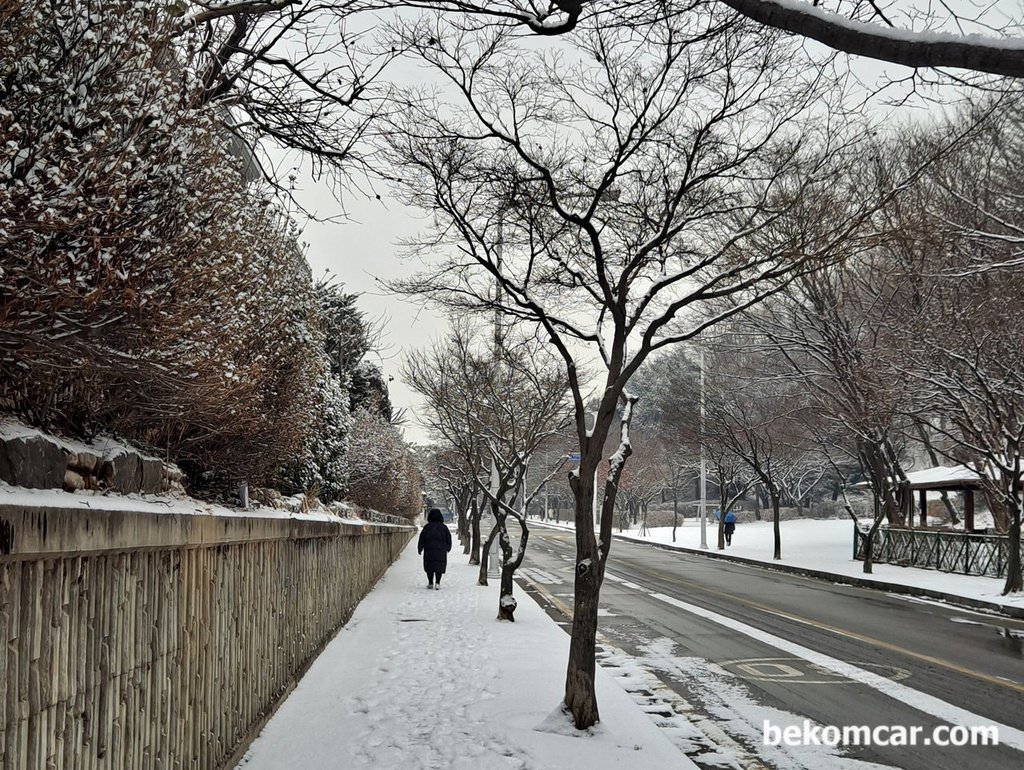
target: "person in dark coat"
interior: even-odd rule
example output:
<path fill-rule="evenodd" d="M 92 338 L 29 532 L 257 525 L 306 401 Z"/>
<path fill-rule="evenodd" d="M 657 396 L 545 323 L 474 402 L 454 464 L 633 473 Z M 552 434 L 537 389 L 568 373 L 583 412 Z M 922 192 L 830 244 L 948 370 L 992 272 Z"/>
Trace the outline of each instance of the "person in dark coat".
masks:
<path fill-rule="evenodd" d="M 730 511 L 725 515 L 724 522 L 724 533 L 726 544 L 731 545 L 732 537 L 736 527 L 736 516 Z"/>
<path fill-rule="evenodd" d="M 452 539 L 450 531 L 443 521 L 443 515 L 439 509 L 435 508 L 428 511 L 428 522 L 421 531 L 418 540 L 418 553 L 423 555 L 424 568 L 428 577 L 428 588 L 439 589 L 441 577 L 446 570 L 447 554 L 452 548 Z"/>

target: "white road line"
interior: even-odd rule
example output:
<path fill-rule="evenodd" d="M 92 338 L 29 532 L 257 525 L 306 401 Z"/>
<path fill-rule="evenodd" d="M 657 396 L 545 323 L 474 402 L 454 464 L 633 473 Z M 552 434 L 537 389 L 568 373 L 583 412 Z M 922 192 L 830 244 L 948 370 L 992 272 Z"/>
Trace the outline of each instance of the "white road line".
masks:
<path fill-rule="evenodd" d="M 999 730 L 999 743 L 1024 752 L 1024 731 L 973 713 L 942 700 L 843 661 L 815 651 L 734 619 L 661 593 L 648 593 L 652 598 L 706 619 L 825 668 L 839 675 L 863 684 L 916 709 L 951 724 L 969 727 L 977 725 L 992 725 Z"/>

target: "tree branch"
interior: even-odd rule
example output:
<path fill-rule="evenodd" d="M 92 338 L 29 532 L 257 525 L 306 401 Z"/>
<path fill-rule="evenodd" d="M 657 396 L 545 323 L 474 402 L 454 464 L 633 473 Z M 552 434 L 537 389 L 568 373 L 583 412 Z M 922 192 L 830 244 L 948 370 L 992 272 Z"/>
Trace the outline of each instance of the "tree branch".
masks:
<path fill-rule="evenodd" d="M 928 33 L 887 28 L 880 25 L 853 21 L 811 5 L 787 0 L 720 0 L 744 16 L 765 25 L 813 39 L 835 50 L 916 68 L 952 67 L 1018 78 L 1024 77 L 1024 40 Z"/>

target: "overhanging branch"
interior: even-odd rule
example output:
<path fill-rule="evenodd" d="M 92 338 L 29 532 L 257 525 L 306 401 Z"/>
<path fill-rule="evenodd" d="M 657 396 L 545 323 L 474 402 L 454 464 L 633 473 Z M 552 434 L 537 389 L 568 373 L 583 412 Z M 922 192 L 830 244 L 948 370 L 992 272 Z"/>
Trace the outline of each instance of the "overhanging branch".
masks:
<path fill-rule="evenodd" d="M 245 15 L 258 15 L 280 11 L 291 5 L 297 4 L 301 0 L 241 0 L 240 2 L 208 7 L 183 19 L 182 29 L 191 29 L 211 21 L 228 16 Z"/>
<path fill-rule="evenodd" d="M 767 26 L 793 33 L 815 40 L 835 50 L 917 68 L 952 67 L 1018 78 L 1024 77 L 1024 40 L 1004 40 L 993 38 L 925 33 L 896 29 L 850 20 L 808 4 L 797 4 L 788 0 L 720 0 L 742 15 Z"/>

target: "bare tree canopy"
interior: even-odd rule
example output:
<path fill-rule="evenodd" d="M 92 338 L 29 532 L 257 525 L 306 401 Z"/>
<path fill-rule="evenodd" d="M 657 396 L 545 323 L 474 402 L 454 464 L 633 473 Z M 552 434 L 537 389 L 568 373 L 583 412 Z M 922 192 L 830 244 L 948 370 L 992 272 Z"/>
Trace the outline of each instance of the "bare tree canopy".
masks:
<path fill-rule="evenodd" d="M 542 484 L 557 472 L 557 466 L 530 492 L 525 487 L 527 470 L 538 448 L 548 439 L 561 433 L 569 423 L 568 385 L 565 373 L 553 352 L 534 339 L 496 335 L 494 347 L 488 350 L 465 324 L 458 324 L 444 340 L 429 350 L 410 353 L 403 363 L 403 380 L 426 401 L 426 418 L 436 436 L 450 445 L 458 456 L 462 471 L 447 475 L 468 479 L 475 495 L 483 495 L 496 523 L 486 544 L 488 548 L 496 537 L 503 554 L 498 619 L 514 621 L 513 575 L 524 559 L 529 536 L 526 520 L 526 509 Z M 520 534 L 518 549 L 513 551 L 507 525 L 509 516 L 518 523 Z M 480 564 L 479 584 L 487 585 L 486 548 Z"/>
<path fill-rule="evenodd" d="M 546 337 L 562 357 L 571 388 L 581 462 L 569 479 L 576 502 L 576 609 L 565 700 L 577 727 L 586 728 L 598 717 L 593 691 L 593 644 L 597 599 L 611 542 L 614 504 L 621 472 L 631 452 L 630 423 L 636 398 L 626 391 L 629 380 L 648 356 L 756 303 L 868 238 L 863 226 L 893 191 L 854 183 L 846 173 L 867 134 L 861 122 L 843 112 L 843 88 L 828 61 L 807 57 L 790 41 L 712 2 L 690 5 L 687 13 L 664 13 L 643 28 L 582 23 L 553 49 L 533 47 L 490 28 L 455 31 L 438 20 L 405 25 L 405 46 L 441 78 L 444 86 L 407 90 L 400 116 L 382 142 L 381 155 L 394 169 L 394 185 L 408 202 L 429 212 L 435 225 L 409 249 L 434 265 L 395 287 L 462 313 L 498 314 Z M 593 416 L 577 370 L 590 355 L 601 364 Z M 599 537 L 591 529 L 594 473 L 605 458 L 609 464 L 598 503 Z M 602 448 L 618 421 L 618 446 L 606 459 Z M 697 317 L 696 308 L 716 309 Z"/>
<path fill-rule="evenodd" d="M 439 18 L 436 31 L 424 29 L 421 44 L 450 32 L 488 29 L 501 38 L 567 36 L 584 27 L 655 32 L 666 17 L 691 26 L 707 15 L 709 0 L 501 0 L 497 2 L 402 0 L 191 0 L 169 4 L 168 13 L 176 16 L 182 63 L 199 81 L 195 98 L 221 107 L 224 121 L 252 148 L 265 176 L 286 186 L 286 175 L 273 168 L 260 143 L 301 152 L 316 174 L 326 176 L 338 192 L 370 178 L 378 170 L 368 141 L 395 109 L 393 65 L 416 42 L 391 35 L 392 26 L 435 13 Z M 895 12 L 874 2 L 840 0 L 829 7 L 801 0 L 710 0 L 720 5 L 722 23 L 736 23 L 736 13 L 756 24 L 811 39 L 838 51 L 922 69 L 951 69 L 1014 78 L 1024 76 L 1024 39 L 1010 10 L 994 5 L 968 14 L 950 6 L 941 13 L 930 5 Z"/>

